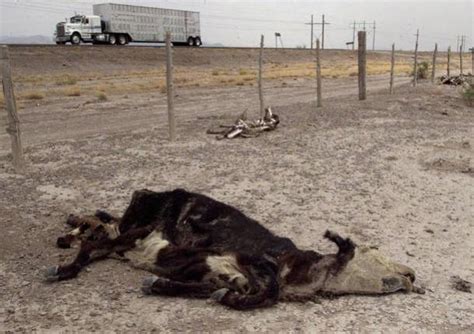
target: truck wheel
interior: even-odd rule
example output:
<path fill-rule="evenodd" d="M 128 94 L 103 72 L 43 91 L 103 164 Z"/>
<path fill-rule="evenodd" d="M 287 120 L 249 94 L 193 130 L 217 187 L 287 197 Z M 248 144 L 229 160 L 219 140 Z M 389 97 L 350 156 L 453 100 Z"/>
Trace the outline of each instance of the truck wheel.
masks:
<path fill-rule="evenodd" d="M 194 38 L 190 37 L 189 37 L 187 41 L 187 45 L 189 46 L 193 46 L 195 45 L 195 41 Z"/>
<path fill-rule="evenodd" d="M 118 44 L 122 46 L 127 44 L 128 40 L 126 36 L 124 35 L 119 35 L 118 38 Z"/>
<path fill-rule="evenodd" d="M 201 41 L 200 37 L 196 37 L 194 40 L 194 46 L 198 47 L 202 45 L 202 41 Z"/>
<path fill-rule="evenodd" d="M 109 38 L 109 44 L 111 45 L 115 45 L 117 43 L 117 39 L 115 35 L 110 35 Z"/>
<path fill-rule="evenodd" d="M 81 38 L 79 34 L 78 33 L 74 33 L 71 37 L 71 44 L 74 45 L 79 45 L 81 42 Z"/>

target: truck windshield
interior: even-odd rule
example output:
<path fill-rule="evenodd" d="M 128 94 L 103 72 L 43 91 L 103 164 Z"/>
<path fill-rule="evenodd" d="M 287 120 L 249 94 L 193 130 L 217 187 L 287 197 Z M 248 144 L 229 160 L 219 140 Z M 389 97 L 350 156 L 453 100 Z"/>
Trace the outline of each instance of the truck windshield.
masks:
<path fill-rule="evenodd" d="M 75 16 L 70 18 L 70 23 L 81 23 L 82 19 L 82 16 Z"/>

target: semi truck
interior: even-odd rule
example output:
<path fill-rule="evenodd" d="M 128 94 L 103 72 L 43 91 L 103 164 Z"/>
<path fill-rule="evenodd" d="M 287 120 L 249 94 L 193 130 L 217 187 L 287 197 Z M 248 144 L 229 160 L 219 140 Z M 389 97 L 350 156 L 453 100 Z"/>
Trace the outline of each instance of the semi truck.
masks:
<path fill-rule="evenodd" d="M 83 43 L 119 45 L 125 45 L 131 42 L 146 43 L 161 43 L 165 41 L 167 31 L 171 33 L 171 40 L 174 45 L 201 46 L 202 42 L 200 32 L 200 12 L 150 7 L 110 3 L 93 4 L 93 15 L 75 15 L 65 21 L 57 24 L 54 39 L 57 45 L 62 45 L 69 43 L 76 45 Z"/>

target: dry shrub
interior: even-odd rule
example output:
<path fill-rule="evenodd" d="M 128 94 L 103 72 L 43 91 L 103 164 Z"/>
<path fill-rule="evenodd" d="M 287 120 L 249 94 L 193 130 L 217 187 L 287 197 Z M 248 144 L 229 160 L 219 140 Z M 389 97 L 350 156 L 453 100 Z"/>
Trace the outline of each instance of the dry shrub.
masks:
<path fill-rule="evenodd" d="M 474 82 L 470 82 L 472 83 L 467 84 L 463 90 L 462 92 L 462 96 L 463 98 L 469 106 L 474 106 Z"/>
<path fill-rule="evenodd" d="M 60 85 L 58 86 L 65 85 L 74 85 L 77 83 L 78 79 L 70 75 L 66 75 L 62 77 L 61 77 L 56 80 L 56 85 Z"/>
<path fill-rule="evenodd" d="M 184 77 L 179 77 L 181 78 L 177 78 L 173 81 L 177 84 L 180 84 L 185 83 L 189 81 L 189 79 Z"/>
<path fill-rule="evenodd" d="M 108 100 L 108 99 L 107 95 L 103 92 L 98 92 L 97 91 L 96 96 L 99 102 L 104 102 Z"/>
<path fill-rule="evenodd" d="M 45 98 L 45 95 L 43 93 L 39 92 L 29 92 L 24 95 L 25 99 L 32 100 L 41 100 Z"/>
<path fill-rule="evenodd" d="M 70 97 L 76 97 L 81 96 L 81 91 L 79 87 L 71 87 L 71 88 L 64 90 L 64 95 Z"/>
<path fill-rule="evenodd" d="M 239 75 L 245 75 L 249 74 L 249 71 L 245 69 L 240 69 L 239 71 Z"/>
<path fill-rule="evenodd" d="M 424 62 L 419 63 L 417 67 L 417 80 L 420 79 L 427 79 L 428 77 L 429 67 L 430 67 L 428 62 L 426 61 L 422 61 Z M 414 72 L 412 70 L 411 75 L 412 76 L 414 76 Z"/>
<path fill-rule="evenodd" d="M 213 76 L 218 76 L 220 73 L 220 71 L 218 70 L 213 70 L 212 73 Z"/>

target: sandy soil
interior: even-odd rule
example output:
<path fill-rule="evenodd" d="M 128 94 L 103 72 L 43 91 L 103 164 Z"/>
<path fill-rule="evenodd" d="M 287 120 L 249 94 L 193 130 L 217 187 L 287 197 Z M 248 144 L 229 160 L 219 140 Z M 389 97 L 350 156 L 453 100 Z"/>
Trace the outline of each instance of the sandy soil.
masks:
<path fill-rule="evenodd" d="M 355 79 L 326 80 L 325 107 L 314 111 L 312 82 L 299 78 L 288 83 L 272 82 L 266 86 L 267 99 L 282 120 L 281 127 L 276 131 L 254 139 L 218 141 L 204 131 L 215 124 L 229 124 L 248 106 L 250 116 L 257 113 L 257 97 L 254 87 L 195 88 L 178 91 L 177 104 L 179 141 L 171 143 L 167 140 L 165 102 L 162 96 L 139 94 L 93 104 L 84 97 L 26 104 L 22 112 L 28 169 L 24 176 L 14 174 L 8 152 L 8 136 L 0 136 L 0 297 L 0 330 L 16 332 L 46 331 L 121 332 L 129 331 L 334 332 L 472 332 L 474 321 L 473 295 L 452 289 L 449 279 L 453 274 L 474 282 L 474 110 L 465 106 L 456 89 L 423 84 L 415 90 L 406 85 L 408 78 L 399 78 L 396 93 L 391 96 L 382 91 L 386 77 L 370 78 L 371 91 L 367 102 L 356 101 Z M 149 188 L 159 191 L 176 187 L 201 192 L 236 206 L 275 232 L 292 238 L 301 248 L 335 251 L 322 237 L 324 230 L 330 228 L 359 242 L 378 246 L 383 252 L 415 269 L 420 283 L 427 291 L 426 295 L 398 294 L 381 297 L 349 296 L 307 304 L 281 303 L 273 308 L 241 313 L 205 301 L 143 296 L 139 288 L 146 274 L 115 259 L 94 264 L 75 280 L 48 285 L 42 281 L 41 269 L 69 260 L 78 249 L 65 251 L 55 248 L 55 238 L 68 229 L 63 222 L 69 213 L 85 214 L 101 207 L 119 215 L 123 212 L 134 189 Z"/>

